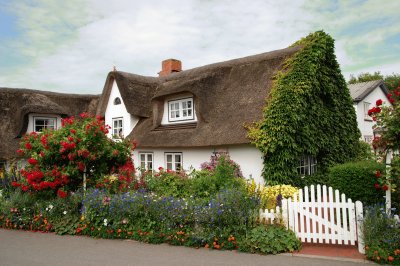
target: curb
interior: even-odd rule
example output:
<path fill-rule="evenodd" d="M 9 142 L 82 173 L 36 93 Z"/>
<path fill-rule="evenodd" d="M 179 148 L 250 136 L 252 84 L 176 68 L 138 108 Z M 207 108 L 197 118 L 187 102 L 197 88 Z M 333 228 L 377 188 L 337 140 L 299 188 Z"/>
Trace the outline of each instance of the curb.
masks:
<path fill-rule="evenodd" d="M 325 256 L 317 255 L 304 254 L 286 253 L 276 254 L 279 256 L 301 257 L 306 258 L 310 258 L 321 259 L 337 261 L 350 262 L 365 264 L 375 264 L 375 263 L 366 259 L 357 259 L 342 257 Z"/>

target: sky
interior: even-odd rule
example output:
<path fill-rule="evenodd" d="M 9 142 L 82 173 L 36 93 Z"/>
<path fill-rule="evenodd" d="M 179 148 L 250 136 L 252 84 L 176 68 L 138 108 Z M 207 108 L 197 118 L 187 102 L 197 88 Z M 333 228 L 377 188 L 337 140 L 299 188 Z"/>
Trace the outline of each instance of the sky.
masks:
<path fill-rule="evenodd" d="M 335 39 L 336 55 L 344 77 L 348 80 L 351 74 L 379 71 L 385 75 L 400 73 L 400 0 L 394 0 L 235 0 L 106 0 L 57 0 L 0 0 L 0 87 L 24 88 L 71 93 L 101 94 L 107 74 L 115 66 L 117 70 L 148 76 L 156 76 L 161 69 L 161 61 L 170 58 L 180 59 L 184 70 L 209 64 L 284 48 L 315 31 L 324 30 Z"/>

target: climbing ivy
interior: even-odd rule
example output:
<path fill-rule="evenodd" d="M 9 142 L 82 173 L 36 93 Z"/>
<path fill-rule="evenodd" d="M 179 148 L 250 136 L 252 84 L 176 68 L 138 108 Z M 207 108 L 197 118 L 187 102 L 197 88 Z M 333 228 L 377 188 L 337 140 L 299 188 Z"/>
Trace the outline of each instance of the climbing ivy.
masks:
<path fill-rule="evenodd" d="M 274 81 L 263 111 L 263 119 L 249 127 L 248 136 L 264 155 L 264 164 L 263 175 L 267 184 L 291 184 L 295 178 L 299 178 L 297 168 L 301 155 L 310 155 L 316 157 L 318 162 L 318 171 L 325 171 L 331 165 L 348 161 L 357 156 L 358 144 L 360 135 L 357 125 L 355 112 L 350 95 L 336 59 L 334 52 L 334 41 L 329 35 L 322 31 L 318 31 L 298 41 L 293 46 L 300 45 L 301 49 L 284 62 L 283 69 L 275 75 Z"/>

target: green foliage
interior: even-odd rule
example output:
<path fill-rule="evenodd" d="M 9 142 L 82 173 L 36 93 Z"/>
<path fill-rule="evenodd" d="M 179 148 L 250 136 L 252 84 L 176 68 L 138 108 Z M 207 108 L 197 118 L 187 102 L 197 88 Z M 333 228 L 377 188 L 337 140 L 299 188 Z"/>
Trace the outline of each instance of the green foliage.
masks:
<path fill-rule="evenodd" d="M 328 177 L 326 172 L 317 172 L 309 176 L 299 177 L 298 177 L 293 180 L 293 185 L 297 187 L 302 188 L 306 186 L 317 185 L 317 184 L 324 185 L 328 185 Z"/>
<path fill-rule="evenodd" d="M 334 53 L 334 40 L 328 35 L 322 31 L 318 31 L 294 44 L 301 46 L 300 50 L 286 60 L 283 70 L 277 74 L 265 107 L 263 120 L 250 127 L 248 135 L 252 141 L 260 150 L 264 156 L 264 166 L 263 175 L 268 185 L 275 184 L 291 184 L 298 175 L 297 171 L 298 161 L 301 155 L 311 155 L 317 158 L 319 170 L 323 172 L 330 166 L 336 163 L 341 163 L 349 161 L 356 157 L 356 148 L 360 134 L 357 126 L 355 110 L 352 105 L 352 100 L 341 72 Z"/>
<path fill-rule="evenodd" d="M 356 154 L 357 154 L 357 157 L 353 160 L 355 161 L 370 160 L 374 160 L 375 158 L 375 157 L 374 153 L 370 144 L 364 141 L 360 140 L 359 143 L 359 145 L 357 147 L 358 150 Z"/>
<path fill-rule="evenodd" d="M 190 176 L 191 176 L 191 179 L 189 180 L 190 184 L 190 195 L 191 195 L 202 198 L 207 198 L 211 196 L 216 194 L 220 188 L 217 183 L 217 178 L 211 171 L 207 170 L 203 170 L 199 171 L 193 171 Z"/>
<path fill-rule="evenodd" d="M 249 231 L 242 243 L 239 243 L 240 247 L 240 250 L 249 251 L 253 253 L 268 254 L 275 254 L 285 252 L 292 252 L 301 248 L 301 242 L 296 237 L 294 233 L 281 226 L 271 225 L 259 225 Z"/>
<path fill-rule="evenodd" d="M 350 75 L 350 79 L 348 83 L 349 84 L 353 84 L 363 82 L 378 80 L 383 80 L 384 78 L 380 71 L 377 71 L 372 74 L 367 72 L 366 73 L 362 73 L 360 74 L 356 77 L 352 75 Z"/>
<path fill-rule="evenodd" d="M 375 206 L 367 207 L 365 211 L 362 227 L 364 234 L 364 242 L 366 249 L 366 254 L 367 258 L 376 262 L 380 263 L 400 265 L 400 224 L 394 219 L 392 215 L 388 215 L 382 206 L 376 204 Z"/>
<path fill-rule="evenodd" d="M 394 92 L 400 85 L 400 74 L 397 74 L 393 73 L 393 74 L 385 76 L 384 81 L 389 90 L 389 91 Z"/>
<path fill-rule="evenodd" d="M 329 169 L 328 180 L 329 185 L 343 193 L 354 201 L 360 200 L 365 204 L 379 203 L 384 201 L 384 192 L 380 189 L 376 189 L 374 185 L 378 183 L 376 174 L 377 170 L 384 173 L 384 165 L 371 161 L 362 161 L 358 162 L 352 162 L 334 166 Z"/>
<path fill-rule="evenodd" d="M 188 176 L 183 172 L 178 172 L 167 170 L 160 168 L 158 173 L 147 172 L 144 176 L 144 180 L 146 181 L 148 189 L 159 195 L 165 196 L 184 197 L 190 196 L 189 193 L 189 185 Z"/>
<path fill-rule="evenodd" d="M 400 214 L 400 155 L 394 155 L 392 162 L 390 174 L 391 180 L 392 193 L 391 196 L 392 203 L 392 207 L 395 208 L 395 213 Z"/>
<path fill-rule="evenodd" d="M 61 120 L 63 125 L 59 130 L 45 130 L 40 134 L 34 132 L 23 137 L 20 144 L 19 154 L 24 155 L 28 158 L 28 163 L 25 168 L 21 173 L 25 178 L 20 182 L 13 182 L 13 186 L 20 187 L 23 191 L 35 194 L 41 197 L 51 198 L 58 194 L 61 197 L 65 197 L 68 191 L 75 191 L 82 186 L 83 180 L 83 173 L 86 172 L 88 186 L 96 184 L 104 175 L 113 173 L 128 162 L 130 162 L 131 148 L 131 144 L 126 140 L 116 141 L 110 140 L 107 136 L 108 128 L 100 117 L 94 118 L 85 113 L 78 119 L 73 117 Z"/>

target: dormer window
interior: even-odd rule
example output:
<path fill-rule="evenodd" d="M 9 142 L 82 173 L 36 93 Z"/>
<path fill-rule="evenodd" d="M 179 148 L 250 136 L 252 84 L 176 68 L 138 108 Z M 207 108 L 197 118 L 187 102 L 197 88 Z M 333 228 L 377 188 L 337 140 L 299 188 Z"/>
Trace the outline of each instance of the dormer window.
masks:
<path fill-rule="evenodd" d="M 121 99 L 118 97 L 117 96 L 114 100 L 114 105 L 120 105 L 121 103 Z"/>
<path fill-rule="evenodd" d="M 184 98 L 186 99 L 173 100 L 168 102 L 168 118 L 169 122 L 179 121 L 190 120 L 194 120 L 193 98 Z"/>
<path fill-rule="evenodd" d="M 34 126 L 33 124 L 34 130 L 36 132 L 40 132 L 44 130 L 44 129 L 48 129 L 55 130 L 56 128 L 57 123 L 57 118 L 55 117 L 35 117 L 33 118 L 34 122 Z"/>

